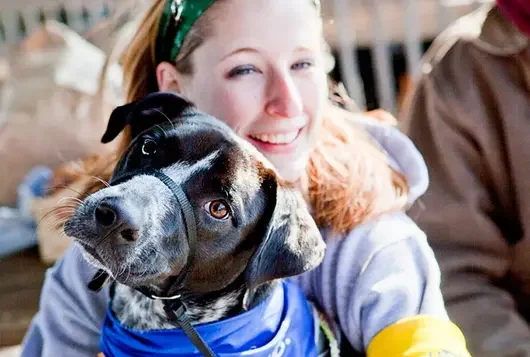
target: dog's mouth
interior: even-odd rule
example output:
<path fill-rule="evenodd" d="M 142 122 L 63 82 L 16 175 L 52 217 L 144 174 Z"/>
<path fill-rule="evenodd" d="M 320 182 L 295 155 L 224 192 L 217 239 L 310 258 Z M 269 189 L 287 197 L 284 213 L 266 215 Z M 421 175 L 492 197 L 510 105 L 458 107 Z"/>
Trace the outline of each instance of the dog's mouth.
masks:
<path fill-rule="evenodd" d="M 97 267 L 106 271 L 111 275 L 113 279 L 122 284 L 130 286 L 157 285 L 163 284 L 166 279 L 172 275 L 172 269 L 170 262 L 159 254 L 153 253 L 150 255 L 134 255 L 134 253 L 126 254 L 120 254 L 107 249 L 110 247 L 94 247 L 82 240 L 74 238 L 75 242 L 81 247 L 88 262 Z"/>
<path fill-rule="evenodd" d="M 99 264 L 106 268 L 106 264 L 105 263 L 98 253 L 95 248 L 90 245 L 82 240 L 78 239 L 79 238 L 74 238 L 74 242 L 78 244 L 82 249 L 89 257 L 92 263 L 95 261 Z"/>

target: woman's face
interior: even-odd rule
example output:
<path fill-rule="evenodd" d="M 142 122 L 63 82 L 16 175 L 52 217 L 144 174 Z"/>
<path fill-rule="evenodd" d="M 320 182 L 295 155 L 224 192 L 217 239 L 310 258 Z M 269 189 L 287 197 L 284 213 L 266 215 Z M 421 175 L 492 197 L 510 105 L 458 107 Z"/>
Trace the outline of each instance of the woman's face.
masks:
<path fill-rule="evenodd" d="M 202 110 L 224 121 L 261 151 L 272 163 L 284 179 L 294 181 L 300 177 L 305 168 L 316 135 L 321 125 L 323 109 L 327 101 L 328 90 L 322 45 L 322 24 L 314 5 L 308 0 L 230 0 L 222 4 L 215 16 L 212 35 L 192 55 L 193 75 L 183 75 L 167 70 L 168 63 L 160 65 L 157 70 L 160 90 L 173 90 L 170 78 L 174 75 L 180 92 L 194 102 Z"/>

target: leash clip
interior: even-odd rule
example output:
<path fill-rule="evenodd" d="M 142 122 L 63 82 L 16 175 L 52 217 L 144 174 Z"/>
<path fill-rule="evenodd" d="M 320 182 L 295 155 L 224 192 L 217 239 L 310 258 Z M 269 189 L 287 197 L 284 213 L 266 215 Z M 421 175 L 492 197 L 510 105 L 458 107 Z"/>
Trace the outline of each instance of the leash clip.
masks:
<path fill-rule="evenodd" d="M 168 300 L 173 300 L 180 299 L 181 297 L 181 295 L 179 294 L 176 295 L 167 297 L 152 295 L 150 295 L 150 298 L 154 300 L 163 300 L 161 301 Z"/>

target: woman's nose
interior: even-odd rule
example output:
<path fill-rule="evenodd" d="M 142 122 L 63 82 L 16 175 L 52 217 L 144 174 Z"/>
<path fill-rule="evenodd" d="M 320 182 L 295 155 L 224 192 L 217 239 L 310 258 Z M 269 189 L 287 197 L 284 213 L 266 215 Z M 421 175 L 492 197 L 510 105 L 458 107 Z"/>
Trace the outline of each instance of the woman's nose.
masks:
<path fill-rule="evenodd" d="M 300 92 L 292 78 L 289 74 L 280 73 L 279 72 L 273 74 L 269 80 L 268 87 L 268 98 L 265 109 L 266 113 L 272 117 L 276 117 L 291 118 L 299 116 L 303 113 L 303 104 Z"/>

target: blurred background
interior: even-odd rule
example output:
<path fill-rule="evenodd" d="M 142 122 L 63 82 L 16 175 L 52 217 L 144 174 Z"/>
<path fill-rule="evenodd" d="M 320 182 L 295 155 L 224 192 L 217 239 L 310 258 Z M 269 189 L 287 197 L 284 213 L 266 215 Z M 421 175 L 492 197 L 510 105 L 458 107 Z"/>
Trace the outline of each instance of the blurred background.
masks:
<path fill-rule="evenodd" d="M 118 54 L 126 43 L 131 16 L 148 2 L 138 0 L 0 0 L 0 350 L 19 344 L 38 305 L 38 299 L 46 268 L 52 264 L 68 242 L 40 241 L 38 248 L 34 221 L 28 217 L 41 215 L 51 203 L 45 201 L 29 206 L 28 201 L 38 193 L 38 183 L 50 174 L 44 167 L 52 167 L 94 151 L 99 140 L 103 103 L 96 93 L 102 93 L 103 98 L 120 98 L 121 75 Z M 397 115 L 408 89 L 422 69 L 421 58 L 436 36 L 452 22 L 482 5 L 486 1 L 442 0 L 322 0 L 326 37 L 333 54 L 335 65 L 331 73 L 361 110 L 384 109 Z M 46 236 L 47 225 L 37 226 L 39 240 Z"/>

